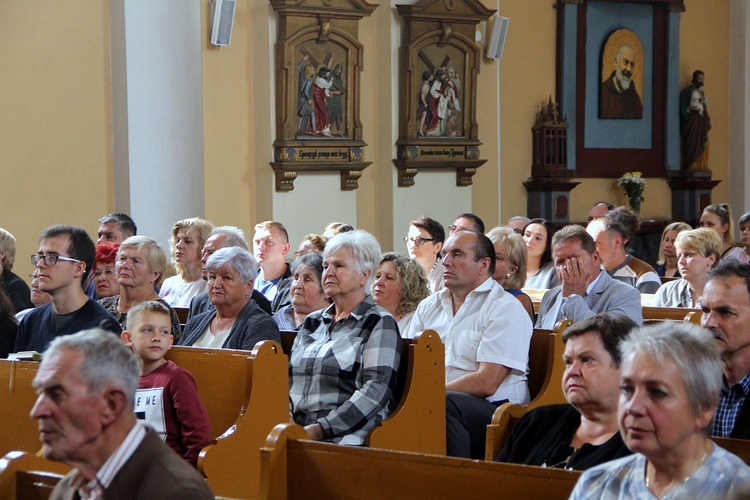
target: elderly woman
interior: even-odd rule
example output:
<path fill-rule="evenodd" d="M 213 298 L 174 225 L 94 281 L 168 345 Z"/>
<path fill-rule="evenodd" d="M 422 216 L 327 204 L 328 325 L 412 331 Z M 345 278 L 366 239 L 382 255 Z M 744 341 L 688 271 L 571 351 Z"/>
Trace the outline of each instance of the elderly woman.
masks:
<path fill-rule="evenodd" d="M 685 222 L 675 222 L 667 225 L 663 232 L 660 244 L 657 265 L 655 268 L 656 273 L 661 277 L 666 277 L 670 278 L 674 277 L 681 278 L 677 263 L 677 257 L 674 244 L 677 236 L 680 232 L 693 229 Z"/>
<path fill-rule="evenodd" d="M 174 224 L 170 238 L 171 255 L 177 274 L 165 280 L 158 295 L 172 306 L 186 308 L 190 306 L 190 302 L 193 297 L 206 291 L 207 284 L 202 275 L 203 265 L 201 259 L 201 253 L 206 241 L 211 235 L 213 224 L 200 218 L 189 218 L 178 221 Z"/>
<path fill-rule="evenodd" d="M 618 346 L 637 325 L 627 317 L 602 314 L 574 324 L 564 332 L 562 339 L 565 344 L 564 360 L 566 367 L 562 381 L 563 391 L 569 404 L 544 406 L 530 411 L 519 420 L 496 460 L 511 463 L 584 470 L 607 461 L 631 454 L 620 437 L 617 415 L 621 357 Z"/>
<path fill-rule="evenodd" d="M 115 270 L 120 289 L 120 294 L 98 300 L 108 312 L 114 315 L 123 330 L 127 330 L 127 314 L 134 305 L 142 302 L 154 300 L 159 301 L 169 308 L 171 317 L 172 331 L 175 341 L 180 338 L 181 333 L 179 319 L 177 315 L 166 302 L 160 299 L 154 288 L 160 281 L 166 268 L 166 256 L 164 251 L 152 237 L 137 235 L 128 238 L 121 244 L 118 250 Z"/>
<path fill-rule="evenodd" d="M 636 330 L 621 345 L 622 360 L 619 411 L 619 425 L 624 442 L 634 454 L 590 469 L 581 476 L 572 494 L 572 499 L 608 498 L 745 498 L 736 494 L 750 487 L 750 468 L 739 459 L 709 440 L 708 433 L 716 409 L 722 382 L 721 362 L 715 342 L 710 333 L 693 325 L 680 322 L 670 322 Z"/>
<path fill-rule="evenodd" d="M 335 235 L 327 244 L 323 256 L 323 288 L 333 303 L 329 308 L 310 314 L 296 338 L 290 356 L 290 412 L 295 422 L 304 426 L 311 439 L 332 441 L 343 444 L 362 445 L 368 431 L 389 414 L 394 405 L 393 396 L 401 353 L 401 343 L 395 318 L 375 303 L 369 293 L 372 280 L 380 259 L 380 246 L 373 236 L 362 230 Z"/>
<path fill-rule="evenodd" d="M 418 304 L 430 294 L 427 284 L 427 279 L 421 266 L 415 261 L 407 258 L 397 253 L 391 252 L 383 255 L 376 273 L 372 289 L 372 295 L 375 303 L 386 309 L 396 319 L 400 332 L 406 332 Z"/>
<path fill-rule="evenodd" d="M 94 268 L 92 277 L 97 295 L 100 299 L 117 295 L 120 293 L 120 286 L 117 280 L 115 265 L 119 245 L 112 243 L 102 243 L 96 246 L 96 254 Z"/>
<path fill-rule="evenodd" d="M 12 304 L 15 312 L 19 312 L 33 306 L 29 299 L 30 295 L 30 291 L 29 287 L 23 279 L 14 273 L 12 271 L 14 263 L 16 248 L 16 239 L 11 233 L 0 227 L 0 285 L 6 293 Z"/>
<path fill-rule="evenodd" d="M 424 215 L 411 221 L 408 233 L 404 239 L 410 257 L 419 263 L 427 277 L 429 290 L 433 293 L 443 289 L 443 273 L 444 269 L 441 263 L 442 249 L 445 238 L 445 232 L 441 223 Z"/>
<path fill-rule="evenodd" d="M 675 244 L 678 261 L 679 272 L 682 278 L 662 285 L 657 292 L 652 305 L 659 307 L 675 307 L 698 308 L 706 284 L 709 271 L 718 264 L 722 248 L 722 242 L 715 230 L 704 228 L 700 228 L 694 230 L 679 232 Z"/>
<path fill-rule="evenodd" d="M 239 247 L 229 247 L 218 250 L 209 257 L 205 264 L 208 280 L 208 296 L 215 309 L 188 319 L 183 337 L 177 345 L 202 347 L 252 350 L 257 342 L 264 340 L 280 341 L 279 331 L 275 322 L 250 298 L 253 290 L 253 281 L 258 273 L 258 264 L 254 257 L 246 250 Z"/>
<path fill-rule="evenodd" d="M 39 289 L 40 283 L 38 270 L 33 271 L 35 272 L 29 274 L 29 278 L 31 278 L 30 293 L 30 299 L 33 305 L 33 307 L 22 310 L 16 313 L 15 315 L 16 321 L 20 323 L 21 319 L 27 314 L 35 308 L 51 302 L 51 297 L 48 292 L 43 292 Z"/>
<path fill-rule="evenodd" d="M 750 256 L 741 248 L 734 246 L 734 224 L 731 209 L 728 204 L 722 203 L 723 204 L 710 205 L 705 208 L 700 218 L 699 226 L 714 229 L 718 233 L 721 238 L 723 246 L 720 259 L 734 258 L 744 264 L 750 263 Z"/>
<path fill-rule="evenodd" d="M 522 236 L 509 227 L 500 226 L 492 229 L 487 236 L 493 244 L 496 256 L 496 264 L 493 279 L 507 291 L 519 300 L 529 315 L 533 324 L 534 320 L 533 304 L 530 297 L 521 290 L 525 283 L 528 252 L 525 241 Z"/>
<path fill-rule="evenodd" d="M 273 314 L 273 318 L 280 330 L 290 331 L 300 329 L 304 321 L 310 313 L 330 306 L 330 301 L 323 290 L 321 281 L 323 270 L 323 260 L 321 255 L 317 253 L 308 253 L 300 256 L 292 263 L 291 270 L 292 274 L 290 292 L 291 304 L 283 307 Z"/>
<path fill-rule="evenodd" d="M 536 218 L 530 221 L 523 230 L 523 237 L 526 243 L 528 252 L 525 287 L 532 289 L 550 289 L 562 284 L 552 261 L 552 253 L 551 242 L 556 229 L 552 223 L 544 219 Z"/>

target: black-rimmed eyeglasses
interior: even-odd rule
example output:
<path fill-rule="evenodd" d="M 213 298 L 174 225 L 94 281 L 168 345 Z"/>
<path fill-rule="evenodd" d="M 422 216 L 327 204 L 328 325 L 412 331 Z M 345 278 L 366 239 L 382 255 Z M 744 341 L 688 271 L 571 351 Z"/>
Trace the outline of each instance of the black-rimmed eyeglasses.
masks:
<path fill-rule="evenodd" d="M 435 241 L 435 239 L 433 238 L 413 237 L 415 238 L 408 237 L 404 237 L 403 239 L 406 244 L 409 245 L 410 243 L 418 247 L 423 245 L 426 242 L 431 241 Z"/>
<path fill-rule="evenodd" d="M 39 262 L 43 260 L 46 266 L 54 266 L 58 261 L 77 262 L 83 262 L 79 260 L 54 254 L 31 254 L 31 261 L 32 265 L 37 266 Z"/>

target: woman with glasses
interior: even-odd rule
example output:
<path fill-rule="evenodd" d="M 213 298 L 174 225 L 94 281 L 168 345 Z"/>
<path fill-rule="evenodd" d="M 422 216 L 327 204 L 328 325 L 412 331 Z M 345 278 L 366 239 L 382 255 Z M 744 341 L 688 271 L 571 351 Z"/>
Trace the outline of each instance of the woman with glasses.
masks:
<path fill-rule="evenodd" d="M 123 330 L 127 330 L 127 314 L 134 305 L 147 301 L 158 301 L 165 305 L 170 311 L 174 343 L 177 344 L 181 334 L 179 318 L 176 313 L 164 300 L 159 298 L 155 288 L 160 282 L 166 268 L 166 256 L 164 251 L 152 237 L 137 235 L 124 240 L 119 248 L 115 267 L 117 279 L 120 286 L 120 294 L 99 300 L 103 307 L 115 317 Z"/>
<path fill-rule="evenodd" d="M 533 289 L 551 289 L 561 284 L 552 259 L 551 241 L 556 229 L 552 223 L 542 218 L 535 218 L 530 221 L 523 230 L 523 237 L 526 242 L 528 253 L 525 288 Z"/>
<path fill-rule="evenodd" d="M 211 235 L 213 224 L 201 218 L 189 218 L 178 221 L 174 224 L 170 238 L 171 255 L 177 275 L 167 278 L 164 282 L 158 295 L 173 307 L 189 307 L 191 299 L 207 290 L 207 282 L 203 278 L 203 265 L 201 259 L 201 255 L 204 244 Z"/>
<path fill-rule="evenodd" d="M 731 210 L 728 204 L 722 203 L 723 204 L 710 205 L 705 208 L 701 216 L 699 226 L 714 229 L 722 239 L 723 247 L 721 256 L 721 260 L 729 258 L 733 258 L 744 264 L 750 263 L 750 258 L 743 248 L 734 246 L 734 225 Z"/>
<path fill-rule="evenodd" d="M 99 299 L 119 295 L 120 291 L 120 286 L 117 280 L 115 266 L 115 262 L 117 254 L 119 248 L 119 244 L 109 243 L 100 243 L 96 249 L 96 259 L 92 277 L 97 295 Z"/>
<path fill-rule="evenodd" d="M 431 293 L 435 293 L 443 288 L 443 267 L 441 263 L 442 249 L 445 238 L 445 232 L 441 223 L 425 215 L 411 221 L 408 233 L 404 239 L 410 257 L 420 265 L 426 274 L 429 288 Z"/>

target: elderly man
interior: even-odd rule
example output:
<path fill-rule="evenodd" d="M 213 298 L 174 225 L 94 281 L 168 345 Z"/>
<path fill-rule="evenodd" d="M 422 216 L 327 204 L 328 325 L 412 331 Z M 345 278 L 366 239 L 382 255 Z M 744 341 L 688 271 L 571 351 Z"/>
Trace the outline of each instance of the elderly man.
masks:
<path fill-rule="evenodd" d="M 633 81 L 633 73 L 635 69 L 635 50 L 629 45 L 621 45 L 618 50 L 614 63 L 615 68 L 611 75 L 603 81 L 600 87 L 600 118 L 605 119 L 638 118 L 643 118 L 643 104 Z"/>
<path fill-rule="evenodd" d="M 253 253 L 260 267 L 258 276 L 254 283 L 254 288 L 262 293 L 269 301 L 273 301 L 281 281 L 291 276 L 290 270 L 285 258 L 290 249 L 288 233 L 282 223 L 275 221 L 265 221 L 256 225 L 253 240 Z"/>
<path fill-rule="evenodd" d="M 626 245 L 638 227 L 638 219 L 633 212 L 623 207 L 619 207 L 606 213 L 603 217 L 593 220 L 587 227 L 587 231 L 593 238 L 603 266 L 611 277 L 637 288 L 642 293 L 653 294 L 661 287 L 661 279 L 651 265 L 630 255 L 626 250 Z"/>
<path fill-rule="evenodd" d="M 546 292 L 541 303 L 536 323 L 536 328 L 553 329 L 558 320 L 565 319 L 580 321 L 601 313 L 618 313 L 631 319 L 639 325 L 643 323 L 640 294 L 635 288 L 613 279 L 602 269 L 598 251 L 592 238 L 583 227 L 570 224 L 554 234 L 552 241 L 553 259 L 562 284 Z"/>
<path fill-rule="evenodd" d="M 57 337 L 96 327 L 101 327 L 120 336 L 121 329 L 116 319 L 97 302 L 87 297 L 82 288 L 93 266 L 95 257 L 95 245 L 84 229 L 76 226 L 55 225 L 45 229 L 40 238 L 38 253 L 31 255 L 31 262 L 36 267 L 39 283 L 39 290 L 50 295 L 51 303 L 34 309 L 24 316 L 19 325 L 14 351 L 44 351 L 51 340 Z"/>
<path fill-rule="evenodd" d="M 485 429 L 498 405 L 507 401 L 524 404 L 529 400 L 526 372 L 532 327 L 529 317 L 520 302 L 492 279 L 495 266 L 495 252 L 491 241 L 483 234 L 472 231 L 458 231 L 446 240 L 444 248 L 444 289 L 433 294 L 419 304 L 405 337 L 412 338 L 422 330 L 431 329 L 438 332 L 445 344 L 447 423 L 446 421 L 447 455 L 480 458 L 484 456 Z"/>
<path fill-rule="evenodd" d="M 2 266 L 2 273 L 0 276 L 0 284 L 12 303 L 16 313 L 26 309 L 33 308 L 34 306 L 30 298 L 30 291 L 29 287 L 24 280 L 12 272 L 15 257 L 16 247 L 16 239 L 12 234 L 4 229 L 0 228 L 0 263 Z"/>
<path fill-rule="evenodd" d="M 202 254 L 201 261 L 203 265 L 203 279 L 207 280 L 207 273 L 205 267 L 206 262 L 211 255 L 221 248 L 234 247 L 239 247 L 249 251 L 248 245 L 245 240 L 245 235 L 242 230 L 234 226 L 221 226 L 213 229 L 202 250 Z M 213 304 L 209 300 L 207 291 L 192 298 L 190 305 L 188 319 L 205 312 L 214 308 Z M 253 290 L 251 297 L 263 311 L 270 315 L 272 314 L 271 308 L 271 304 L 265 296 L 257 290 Z"/>
<path fill-rule="evenodd" d="M 714 435 L 720 437 L 728 437 L 740 439 L 750 439 L 750 398 L 747 397 L 750 392 L 750 265 L 742 264 L 734 259 L 727 259 L 709 273 L 708 281 L 701 299 L 702 317 L 701 325 L 711 331 L 720 350 L 724 377 L 719 402 L 714 419 Z"/>
<path fill-rule="evenodd" d="M 118 338 L 101 329 L 92 329 L 54 340 L 44 357 L 33 383 L 38 395 L 30 416 L 38 421 L 43 456 L 48 459 L 63 462 L 75 468 L 56 485 L 50 499 L 87 498 L 160 498 L 209 499 L 213 496 L 205 481 L 192 467 L 165 445 L 155 433 L 137 422 L 133 409 L 133 403 L 139 380 L 140 364 L 131 350 Z"/>

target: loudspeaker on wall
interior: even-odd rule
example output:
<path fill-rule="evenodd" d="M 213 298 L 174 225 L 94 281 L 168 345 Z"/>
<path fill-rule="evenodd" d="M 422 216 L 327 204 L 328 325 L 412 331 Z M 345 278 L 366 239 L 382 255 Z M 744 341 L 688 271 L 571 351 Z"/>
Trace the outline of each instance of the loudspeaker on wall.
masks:
<path fill-rule="evenodd" d="M 230 46 L 236 4 L 236 0 L 211 0 L 210 4 L 211 8 L 212 31 L 210 40 L 213 45 L 220 46 Z"/>
<path fill-rule="evenodd" d="M 495 15 L 492 22 L 492 26 L 488 40 L 486 52 L 486 57 L 493 59 L 499 59 L 502 57 L 509 24 L 509 18 Z"/>

